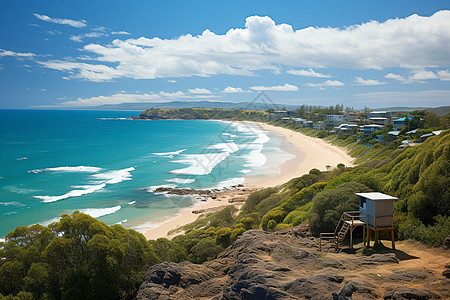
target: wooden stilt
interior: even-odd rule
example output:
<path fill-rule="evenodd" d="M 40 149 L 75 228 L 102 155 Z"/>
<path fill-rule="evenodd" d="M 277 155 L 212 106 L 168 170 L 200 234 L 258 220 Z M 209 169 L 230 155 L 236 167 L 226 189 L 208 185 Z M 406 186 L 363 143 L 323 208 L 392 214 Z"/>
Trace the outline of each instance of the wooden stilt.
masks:
<path fill-rule="evenodd" d="M 395 242 L 394 229 L 391 229 L 391 235 L 392 245 L 392 249 L 396 250 L 395 249 Z"/>
<path fill-rule="evenodd" d="M 365 247 L 366 243 L 365 236 L 365 229 L 366 231 L 365 227 L 366 227 L 364 224 L 363 229 L 363 243 Z"/>
<path fill-rule="evenodd" d="M 371 230 L 368 226 L 367 231 L 367 247 L 370 247 L 371 231 Z"/>

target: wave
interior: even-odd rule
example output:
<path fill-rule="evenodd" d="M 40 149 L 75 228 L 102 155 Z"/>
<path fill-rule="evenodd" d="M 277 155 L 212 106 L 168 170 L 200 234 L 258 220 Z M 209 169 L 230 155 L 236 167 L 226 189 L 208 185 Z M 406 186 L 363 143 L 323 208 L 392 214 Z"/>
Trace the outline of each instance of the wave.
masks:
<path fill-rule="evenodd" d="M 122 220 L 114 224 L 115 225 L 122 225 L 124 223 L 128 222 L 128 219 L 123 219 L 125 220 Z"/>
<path fill-rule="evenodd" d="M 257 144 L 263 144 L 269 141 L 270 139 L 264 132 L 260 131 L 261 132 L 258 132 L 257 138 L 253 141 L 252 142 L 252 143 Z"/>
<path fill-rule="evenodd" d="M 0 242 L 6 243 L 5 242 L 7 241 L 5 239 L 1 238 L 0 237 Z"/>
<path fill-rule="evenodd" d="M 227 143 L 220 143 L 208 146 L 207 149 L 216 149 L 224 151 L 224 152 L 233 153 L 239 150 L 239 147 L 233 142 L 229 142 Z"/>
<path fill-rule="evenodd" d="M 26 194 L 38 192 L 40 190 L 29 189 L 19 188 L 15 186 L 6 186 L 3 188 L 11 192 L 21 194 Z"/>
<path fill-rule="evenodd" d="M 101 118 L 96 118 L 99 120 L 130 120 L 130 118 L 112 118 L 105 117 Z"/>
<path fill-rule="evenodd" d="M 261 150 L 253 150 L 249 152 L 251 153 L 241 156 L 244 157 L 247 161 L 247 163 L 243 166 L 246 167 L 258 167 L 262 166 L 266 163 L 267 159 L 265 155 L 261 153 Z"/>
<path fill-rule="evenodd" d="M 94 185 L 80 186 L 81 189 L 73 190 L 65 194 L 58 196 L 32 196 L 35 198 L 43 200 L 44 203 L 49 203 L 65 199 L 72 197 L 76 197 L 92 193 L 101 190 L 107 185 L 104 183 L 98 185 Z"/>
<path fill-rule="evenodd" d="M 185 159 L 173 161 L 178 163 L 187 164 L 189 165 L 189 167 L 170 171 L 170 173 L 178 174 L 197 175 L 205 175 L 211 173 L 214 167 L 229 156 L 230 152 L 224 152 L 220 153 L 198 154 L 183 155 Z"/>
<path fill-rule="evenodd" d="M 39 173 L 47 171 L 58 172 L 81 172 L 92 173 L 96 173 L 102 170 L 101 168 L 88 166 L 77 166 L 73 167 L 66 166 L 62 167 L 58 167 L 41 169 L 37 169 L 29 171 L 27 172 L 32 173 Z"/>
<path fill-rule="evenodd" d="M 243 173 L 245 173 L 243 174 L 249 173 L 252 171 L 249 169 L 245 169 L 238 172 Z"/>
<path fill-rule="evenodd" d="M 195 179 L 186 179 L 178 178 L 174 178 L 173 179 L 169 179 L 165 180 L 168 182 L 172 182 L 180 184 L 187 184 L 195 182 Z"/>
<path fill-rule="evenodd" d="M 225 180 L 220 182 L 212 188 L 219 189 L 228 188 L 234 186 L 236 186 L 245 182 L 245 178 L 241 177 L 235 177 L 237 178 L 233 178 Z"/>
<path fill-rule="evenodd" d="M 82 209 L 78 210 L 81 212 L 89 215 L 92 217 L 97 218 L 107 215 L 112 214 L 120 210 L 121 208 L 120 204 L 119 206 L 104 208 L 98 208 Z"/>
<path fill-rule="evenodd" d="M 55 218 L 48 220 L 38 223 L 39 224 L 43 226 L 47 226 L 51 224 L 51 223 L 58 222 L 61 220 L 61 217 L 55 217 Z"/>
<path fill-rule="evenodd" d="M 0 206 L 10 206 L 21 207 L 25 206 L 24 204 L 14 201 L 10 202 L 0 202 Z"/>
<path fill-rule="evenodd" d="M 21 158 L 15 159 L 19 161 L 23 160 L 27 160 L 29 158 L 27 157 L 23 157 Z"/>
<path fill-rule="evenodd" d="M 136 201 L 132 201 L 127 203 L 129 204 L 127 205 L 132 205 L 136 203 Z"/>
<path fill-rule="evenodd" d="M 105 180 L 104 183 L 108 184 L 112 184 L 119 183 L 125 180 L 131 180 L 132 176 L 130 172 L 135 170 L 135 168 L 134 167 L 130 167 L 125 169 L 119 170 L 115 170 L 102 173 L 96 174 L 91 175 L 92 178 L 98 179 Z"/>
<path fill-rule="evenodd" d="M 222 133 L 222 135 L 228 136 L 232 138 L 236 138 L 239 136 L 234 134 L 228 133 Z"/>
<path fill-rule="evenodd" d="M 176 151 L 172 152 L 158 153 L 151 153 L 154 155 L 162 156 L 166 157 L 173 158 L 174 155 L 178 155 L 185 151 L 187 149 L 183 149 Z"/>

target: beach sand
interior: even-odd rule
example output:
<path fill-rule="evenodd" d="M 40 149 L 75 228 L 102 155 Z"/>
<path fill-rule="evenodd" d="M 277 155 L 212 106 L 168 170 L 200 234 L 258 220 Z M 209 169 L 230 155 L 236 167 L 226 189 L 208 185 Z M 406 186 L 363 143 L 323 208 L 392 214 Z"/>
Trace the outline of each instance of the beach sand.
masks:
<path fill-rule="evenodd" d="M 230 203 L 228 199 L 234 199 L 240 201 L 245 198 L 252 192 L 259 189 L 273 186 L 277 186 L 286 182 L 293 178 L 302 176 L 314 168 L 325 171 L 327 165 L 334 167 L 341 163 L 347 166 L 353 166 L 353 160 L 343 149 L 333 146 L 321 139 L 307 136 L 291 130 L 262 123 L 250 122 L 245 122 L 257 127 L 262 130 L 269 131 L 279 136 L 282 141 L 281 146 L 283 151 L 293 154 L 295 157 L 286 161 L 280 166 L 272 171 L 261 176 L 247 176 L 245 182 L 245 187 L 234 190 L 230 190 L 218 193 L 216 199 L 208 197 L 207 201 L 201 202 L 196 206 L 184 209 L 176 215 L 169 218 L 154 221 L 148 229 L 140 230 L 147 239 L 156 239 L 162 237 L 171 238 L 183 232 L 179 229 L 183 226 L 196 220 L 201 214 L 199 212 L 210 212 L 221 209 L 227 205 L 235 205 L 239 208 L 243 202 L 237 202 Z M 169 231 L 174 231 L 170 235 Z M 160 224 L 155 227 L 154 224 Z"/>

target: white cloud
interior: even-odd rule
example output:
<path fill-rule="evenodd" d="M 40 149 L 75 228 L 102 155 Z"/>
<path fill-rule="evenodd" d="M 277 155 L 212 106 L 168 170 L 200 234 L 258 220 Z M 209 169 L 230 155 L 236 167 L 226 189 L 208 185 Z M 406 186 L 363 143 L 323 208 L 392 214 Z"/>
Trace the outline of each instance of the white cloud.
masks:
<path fill-rule="evenodd" d="M 398 74 L 390 73 L 386 75 L 385 74 L 385 78 L 389 79 L 393 79 L 399 81 L 403 83 L 410 83 L 409 81 L 402 76 Z"/>
<path fill-rule="evenodd" d="M 305 85 L 309 87 L 321 88 L 328 87 L 339 87 L 344 86 L 346 85 L 342 82 L 335 80 L 328 80 L 322 83 L 306 83 Z"/>
<path fill-rule="evenodd" d="M 103 36 L 107 36 L 107 34 L 96 32 L 90 32 L 90 33 L 75 35 L 70 37 L 70 40 L 77 42 L 82 42 L 83 40 L 83 38 L 95 38 Z"/>
<path fill-rule="evenodd" d="M 242 88 L 236 87 L 232 87 L 228 86 L 221 92 L 226 93 L 245 93 L 246 91 L 245 92 Z"/>
<path fill-rule="evenodd" d="M 26 58 L 30 58 L 36 56 L 34 53 L 20 53 L 12 51 L 1 49 L 0 50 L 0 57 L 7 56 L 17 57 Z"/>
<path fill-rule="evenodd" d="M 86 21 L 82 20 L 82 21 L 73 20 L 69 19 L 53 18 L 50 17 L 46 15 L 42 15 L 35 13 L 33 13 L 34 16 L 39 19 L 43 21 L 59 24 L 62 24 L 72 26 L 72 27 L 81 28 L 86 26 Z"/>
<path fill-rule="evenodd" d="M 131 33 L 124 31 L 118 31 L 114 32 L 115 31 L 111 32 L 111 34 L 116 35 L 131 35 Z"/>
<path fill-rule="evenodd" d="M 277 86 L 254 86 L 250 87 L 250 89 L 258 91 L 298 91 L 298 87 L 294 85 L 291 85 L 286 83 L 282 87 L 281 85 Z"/>
<path fill-rule="evenodd" d="M 300 70 L 296 70 L 292 69 L 287 71 L 288 74 L 300 76 L 314 77 L 321 78 L 331 78 L 331 76 L 329 75 L 318 73 L 314 71 L 314 70 L 310 68 L 309 70 L 303 70 L 305 69 Z"/>
<path fill-rule="evenodd" d="M 148 79 L 173 77 L 210 76 L 219 74 L 238 75 L 254 75 L 257 70 L 271 70 L 276 72 L 281 65 L 293 68 L 318 68 L 377 69 L 398 67 L 414 69 L 430 67 L 448 67 L 450 60 L 450 52 L 448 48 L 450 41 L 450 11 L 442 10 L 429 17 L 423 17 L 416 15 L 400 19 L 391 19 L 381 23 L 374 21 L 342 28 L 329 28 L 311 27 L 295 30 L 289 24 L 277 24 L 269 17 L 252 16 L 247 18 L 244 28 L 234 28 L 221 35 L 206 30 L 200 35 L 194 36 L 187 34 L 174 39 L 148 38 L 142 37 L 137 39 L 115 40 L 110 44 L 91 44 L 84 46 L 83 50 L 95 55 L 98 64 L 109 64 L 101 78 L 109 80 L 119 77 L 139 79 Z M 85 68 L 92 68 L 85 64 L 80 64 L 77 68 L 70 67 L 70 71 L 77 72 L 76 76 L 89 80 L 84 74 Z M 49 64 L 47 66 L 62 70 L 65 62 Z M 114 68 L 113 73 L 108 68 Z"/>
<path fill-rule="evenodd" d="M 422 70 L 423 71 L 413 71 L 412 74 L 409 79 L 415 81 L 419 81 L 432 79 L 436 79 L 439 77 L 434 73 L 435 72 Z"/>
<path fill-rule="evenodd" d="M 450 72 L 447 70 L 441 70 L 437 72 L 438 77 L 439 75 L 440 80 L 445 81 L 450 81 Z"/>
<path fill-rule="evenodd" d="M 363 93 L 357 94 L 353 96 L 358 99 L 363 106 L 372 103 L 374 103 L 370 106 L 376 105 L 380 107 L 404 105 L 405 103 L 409 106 L 418 106 L 422 107 L 425 105 L 431 107 L 443 106 L 448 105 L 448 100 L 450 97 L 450 90 L 424 90 L 424 91 L 390 92 L 385 92 Z"/>
<path fill-rule="evenodd" d="M 103 95 L 86 98 L 79 98 L 75 100 L 63 102 L 58 106 L 67 107 L 73 107 L 96 106 L 108 104 L 135 103 L 143 103 L 166 102 L 182 99 L 197 100 L 208 98 L 213 98 L 218 97 L 213 95 L 195 94 L 188 94 L 181 91 L 171 92 L 160 91 L 159 93 L 152 92 L 146 93 L 127 93 L 124 91 L 120 91 L 120 92 L 112 95 L 106 96 Z"/>
<path fill-rule="evenodd" d="M 192 89 L 188 89 L 189 93 L 196 94 L 211 94 L 211 91 L 207 89 L 203 88 L 196 88 Z"/>
<path fill-rule="evenodd" d="M 382 85 L 387 83 L 385 82 L 381 82 L 377 80 L 371 79 L 367 79 L 367 80 L 360 77 L 355 77 L 355 78 L 354 82 L 359 85 L 369 86 Z"/>

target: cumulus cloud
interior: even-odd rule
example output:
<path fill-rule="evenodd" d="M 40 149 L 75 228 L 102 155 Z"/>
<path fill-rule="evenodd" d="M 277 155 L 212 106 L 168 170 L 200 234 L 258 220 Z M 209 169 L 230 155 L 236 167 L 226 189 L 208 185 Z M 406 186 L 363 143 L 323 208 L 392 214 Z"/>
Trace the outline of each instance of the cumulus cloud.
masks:
<path fill-rule="evenodd" d="M 441 70 L 437 72 L 438 77 L 439 75 L 440 80 L 445 81 L 450 81 L 450 72 L 447 70 Z"/>
<path fill-rule="evenodd" d="M 346 85 L 342 82 L 335 80 L 328 80 L 322 83 L 309 83 L 305 84 L 306 86 L 311 87 L 319 88 L 330 87 L 339 87 L 344 86 Z"/>
<path fill-rule="evenodd" d="M 26 58 L 30 58 L 36 56 L 34 53 L 21 53 L 8 50 L 0 49 L 0 57 L 8 56 L 15 57 Z"/>
<path fill-rule="evenodd" d="M 292 69 L 287 71 L 288 74 L 300 76 L 314 77 L 321 78 L 331 78 L 331 76 L 329 75 L 318 73 L 314 71 L 314 70 L 310 68 L 309 70 L 303 70 L 305 69 L 300 70 L 296 70 Z"/>
<path fill-rule="evenodd" d="M 131 33 L 124 31 L 116 31 L 114 32 L 115 31 L 111 32 L 111 34 L 116 35 L 131 35 Z"/>
<path fill-rule="evenodd" d="M 388 73 L 390 74 L 385 75 L 385 78 L 389 79 L 393 79 L 399 81 L 403 83 L 411 83 L 408 80 L 401 75 L 392 73 Z"/>
<path fill-rule="evenodd" d="M 388 73 L 390 74 L 385 75 L 385 78 L 393 79 L 403 83 L 411 83 L 415 82 L 424 83 L 427 81 L 425 80 L 439 79 L 443 81 L 450 81 L 450 72 L 447 70 L 439 70 L 435 72 L 427 70 L 416 70 L 411 72 L 409 76 L 406 78 L 398 74 Z"/>
<path fill-rule="evenodd" d="M 221 92 L 226 93 L 245 93 L 246 91 L 245 92 L 242 88 L 236 87 L 232 87 L 228 86 Z"/>
<path fill-rule="evenodd" d="M 59 24 L 62 24 L 67 25 L 78 28 L 81 28 L 86 26 L 86 21 L 82 20 L 80 21 L 68 19 L 54 18 L 52 18 L 46 15 L 42 15 L 35 13 L 33 13 L 34 16 L 39 19 L 43 21 Z"/>
<path fill-rule="evenodd" d="M 367 79 L 367 80 L 360 77 L 355 77 L 355 78 L 354 82 L 359 85 L 369 86 L 382 85 L 387 83 L 385 82 L 381 82 L 377 80 L 371 79 Z"/>
<path fill-rule="evenodd" d="M 366 105 L 368 103 L 375 103 L 380 107 L 391 106 L 395 103 L 406 103 L 410 106 L 423 106 L 425 102 L 427 106 L 433 107 L 442 106 L 448 105 L 448 100 L 450 97 L 450 90 L 424 90 L 422 91 L 392 92 L 384 92 L 362 93 L 354 95 L 355 98 L 359 100 L 362 105 Z"/>
<path fill-rule="evenodd" d="M 256 91 L 298 91 L 298 87 L 294 85 L 291 85 L 286 83 L 282 87 L 281 85 L 275 86 L 253 86 L 249 88 Z"/>
<path fill-rule="evenodd" d="M 211 91 L 207 89 L 203 88 L 196 88 L 192 89 L 188 89 L 189 93 L 196 94 L 211 94 Z"/>
<path fill-rule="evenodd" d="M 159 93 L 152 92 L 146 93 L 127 93 L 124 91 L 120 91 L 122 92 L 111 95 L 105 96 L 103 95 L 86 98 L 79 98 L 75 100 L 62 102 L 59 106 L 68 107 L 75 107 L 96 106 L 108 104 L 135 103 L 143 103 L 166 102 L 182 99 L 196 100 L 201 99 L 209 98 L 213 98 L 218 97 L 213 95 L 195 94 L 188 94 L 181 91 L 171 92 L 160 91 Z"/>
<path fill-rule="evenodd" d="M 448 67 L 450 60 L 450 53 L 447 48 L 450 43 L 450 11 L 442 10 L 429 17 L 414 15 L 405 18 L 388 20 L 384 22 L 372 21 L 343 28 L 331 28 L 311 27 L 295 30 L 288 24 L 276 24 L 270 17 L 252 16 L 247 18 L 244 28 L 232 28 L 224 34 L 216 34 L 207 29 L 202 34 L 195 36 L 188 34 L 173 39 L 151 38 L 141 37 L 137 39 L 115 40 L 110 44 L 91 44 L 84 46 L 83 50 L 91 54 L 98 64 L 106 64 L 105 73 L 97 76 L 109 80 L 119 77 L 139 79 L 148 79 L 173 77 L 209 76 L 221 74 L 236 75 L 253 75 L 260 70 L 278 71 L 280 67 L 301 68 L 318 68 L 378 69 L 398 67 L 413 69 L 423 69 L 427 67 Z M 65 69 L 66 61 L 55 62 L 44 66 L 66 71 L 76 72 L 75 76 L 90 80 L 90 66 L 83 64 Z M 309 69 L 299 73 L 312 75 Z M 113 73 L 108 68 L 114 68 Z"/>
<path fill-rule="evenodd" d="M 75 35 L 71 36 L 70 39 L 71 40 L 77 42 L 82 42 L 83 40 L 83 38 L 95 38 L 103 36 L 107 36 L 108 35 L 104 33 L 94 32 L 90 32 L 90 33 Z"/>

